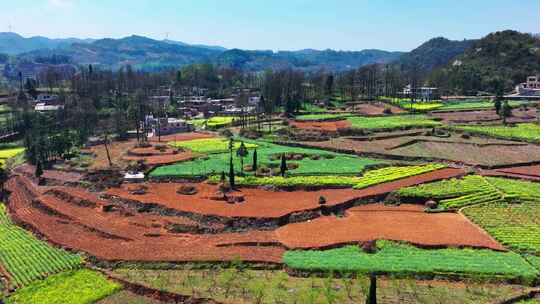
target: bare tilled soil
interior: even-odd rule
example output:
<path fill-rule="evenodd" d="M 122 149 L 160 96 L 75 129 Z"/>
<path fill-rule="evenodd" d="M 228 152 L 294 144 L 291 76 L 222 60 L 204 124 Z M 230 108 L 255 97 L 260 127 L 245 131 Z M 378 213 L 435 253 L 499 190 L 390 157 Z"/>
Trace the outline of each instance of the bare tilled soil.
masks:
<path fill-rule="evenodd" d="M 330 216 L 318 218 L 308 222 L 290 224 L 280 228 L 276 232 L 278 239 L 289 248 L 319 248 L 342 243 L 362 242 L 381 239 L 404 241 L 425 246 L 458 246 L 481 247 L 499 250 L 505 249 L 486 233 L 469 222 L 466 218 L 459 214 L 451 213 L 430 214 L 423 211 L 423 206 L 418 205 L 385 206 L 382 204 L 355 206 L 347 211 L 345 217 Z"/>
<path fill-rule="evenodd" d="M 467 139 L 453 133 L 450 137 L 420 136 L 404 136 L 385 138 L 360 139 L 348 138 L 333 138 L 327 141 L 315 142 L 300 142 L 306 146 L 334 150 L 347 151 L 359 154 L 385 156 L 398 159 L 423 159 L 446 160 L 470 165 L 490 167 L 508 165 L 519 163 L 528 163 L 540 161 L 540 149 L 535 145 L 502 140 L 473 137 Z"/>
<path fill-rule="evenodd" d="M 374 104 L 364 103 L 366 104 L 362 104 L 354 105 L 354 107 L 351 107 L 351 110 L 360 114 L 371 116 L 376 115 L 381 115 L 385 114 L 384 111 L 386 108 L 390 109 L 391 113 L 402 113 L 406 112 L 406 111 L 396 106 L 391 105 L 383 103 L 372 103 Z"/>
<path fill-rule="evenodd" d="M 380 195 L 400 188 L 430 181 L 463 175 L 464 170 L 448 168 L 382 184 L 360 190 L 348 189 L 330 189 L 314 191 L 271 191 L 258 188 L 242 188 L 233 195 L 241 195 L 245 198 L 243 203 L 230 204 L 225 201 L 212 199 L 218 190 L 217 186 L 204 183 L 190 184 L 198 189 L 198 194 L 189 196 L 178 194 L 177 189 L 183 184 L 173 183 L 146 183 L 147 189 L 145 194 L 139 195 L 130 193 L 129 186 L 125 185 L 120 188 L 110 188 L 106 194 L 150 204 L 155 203 L 165 207 L 199 214 L 229 217 L 276 218 L 296 212 L 300 212 L 320 208 L 319 201 L 320 196 L 325 196 L 328 206 L 333 206 L 343 204 L 350 201 L 376 195 Z"/>
<path fill-rule="evenodd" d="M 190 132 L 192 133 L 181 133 L 161 136 L 161 142 L 159 142 L 157 137 L 149 137 L 150 147 L 138 148 L 136 139 L 132 139 L 124 141 L 115 141 L 109 144 L 109 151 L 112 163 L 117 166 L 122 167 L 126 166 L 131 161 L 143 160 L 149 165 L 159 165 L 177 162 L 191 159 L 197 156 L 189 151 L 173 154 L 172 148 L 166 148 L 164 152 L 161 152 L 154 147 L 157 145 L 165 145 L 171 141 L 183 141 L 187 140 L 209 138 L 216 136 L 212 133 Z M 98 145 L 82 150 L 95 156 L 89 168 L 93 170 L 103 170 L 109 168 L 109 163 L 104 145 Z M 144 155 L 145 151 L 149 154 Z M 134 153 L 129 153 L 130 150 Z"/>
<path fill-rule="evenodd" d="M 540 178 L 540 165 L 533 165 L 529 166 L 523 166 L 504 168 L 498 169 L 497 171 L 505 173 L 513 174 L 526 175 L 533 177 L 537 177 Z"/>
<path fill-rule="evenodd" d="M 488 110 L 465 111 L 441 112 L 434 112 L 430 114 L 433 117 L 442 119 L 443 122 L 448 123 L 456 124 L 479 123 L 490 123 L 501 122 L 500 118 L 497 114 L 494 109 L 486 109 Z M 540 116 L 540 110 L 530 106 L 528 110 L 516 109 L 512 110 L 512 117 L 508 118 L 508 122 L 512 123 L 536 121 Z"/>
<path fill-rule="evenodd" d="M 101 212 L 99 207 L 100 201 L 93 201 L 98 207 L 83 207 L 63 201 L 56 200 L 51 197 L 41 197 L 39 190 L 23 177 L 12 177 L 8 183 L 8 190 L 12 192 L 9 201 L 9 208 L 14 221 L 38 233 L 49 241 L 64 247 L 84 251 L 96 257 L 108 260 L 151 261 L 215 261 L 241 259 L 246 261 L 267 262 L 280 262 L 284 248 L 278 244 L 272 231 L 253 231 L 245 233 L 202 234 L 172 233 L 163 228 L 163 224 L 171 218 L 150 217 L 143 215 L 132 215 L 120 212 Z M 259 244 L 271 244 L 266 246 L 256 246 Z M 183 221 L 181 218 L 173 221 Z M 38 201 L 33 199 L 39 197 Z"/>
<path fill-rule="evenodd" d="M 302 129 L 314 130 L 329 131 L 336 131 L 341 128 L 346 128 L 351 126 L 351 122 L 345 119 L 344 120 L 332 121 L 322 121 L 318 122 L 314 121 L 291 121 L 289 125 Z"/>
<path fill-rule="evenodd" d="M 289 241 L 294 248 L 289 237 L 282 244 L 275 232 L 275 226 L 266 226 L 265 230 L 260 230 L 259 226 L 264 227 L 267 219 L 263 218 L 243 228 L 242 232 L 226 232 L 225 227 L 217 221 L 206 221 L 217 214 L 236 223 L 242 216 L 267 217 L 277 216 L 291 212 L 300 214 L 310 209 L 319 209 L 318 199 L 323 193 L 327 199 L 328 208 L 336 207 L 348 200 L 382 194 L 404 186 L 461 175 L 464 171 L 456 169 L 445 169 L 393 182 L 379 185 L 362 190 L 336 190 L 275 192 L 258 189 L 240 189 L 247 200 L 243 203 L 230 204 L 223 201 L 215 201 L 204 197 L 213 194 L 214 186 L 203 184 L 193 184 L 200 192 L 196 195 L 185 195 L 175 194 L 179 184 L 142 184 L 109 191 L 141 201 L 163 200 L 159 203 L 184 210 L 186 216 L 179 215 L 171 216 L 158 213 L 159 209 L 147 210 L 116 200 L 104 199 L 84 189 L 71 187 L 39 187 L 23 175 L 12 176 L 6 185 L 9 192 L 8 207 L 13 220 L 51 242 L 64 247 L 86 252 L 92 256 L 106 260 L 151 261 L 228 261 L 240 258 L 245 261 L 279 263 Z M 137 187 L 146 188 L 147 194 L 133 194 Z M 340 233 L 335 233 L 334 245 L 343 242 Z M 290 225 L 286 221 L 280 224 L 285 230 Z M 302 222 L 302 215 L 296 218 Z M 349 209 L 353 204 L 344 207 Z"/>

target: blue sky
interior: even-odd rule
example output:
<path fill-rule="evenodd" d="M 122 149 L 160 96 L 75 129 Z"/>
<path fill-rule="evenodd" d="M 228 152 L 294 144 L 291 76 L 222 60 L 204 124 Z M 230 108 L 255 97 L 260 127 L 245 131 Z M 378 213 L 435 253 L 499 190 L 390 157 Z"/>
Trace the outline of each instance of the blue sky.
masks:
<path fill-rule="evenodd" d="M 466 38 L 479 38 L 490 32 L 505 29 L 513 29 L 525 32 L 540 33 L 540 2 L 536 0 L 504 1 L 498 0 L 329 0 L 101 0 L 0 0 L 0 31 L 7 31 L 10 24 L 12 30 L 24 36 L 40 35 L 55 38 L 67 37 L 116 38 L 135 34 L 163 40 L 167 34 L 170 39 L 193 43 L 220 45 L 230 48 L 288 50 L 294 50 L 307 48 L 324 49 L 359 50 L 369 48 L 405 51 L 412 49 L 428 39 L 439 36 L 460 40 Z"/>

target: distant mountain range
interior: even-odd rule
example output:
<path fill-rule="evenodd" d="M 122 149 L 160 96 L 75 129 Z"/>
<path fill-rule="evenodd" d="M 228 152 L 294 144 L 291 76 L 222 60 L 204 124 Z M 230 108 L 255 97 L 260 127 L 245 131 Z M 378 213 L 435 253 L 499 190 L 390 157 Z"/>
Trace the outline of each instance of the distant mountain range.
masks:
<path fill-rule="evenodd" d="M 67 47 L 74 43 L 92 43 L 94 39 L 80 39 L 74 38 L 56 39 L 52 39 L 40 36 L 25 38 L 15 33 L 9 32 L 0 32 L 0 53 L 11 55 L 15 55 L 40 49 L 54 49 Z"/>
<path fill-rule="evenodd" d="M 219 46 L 193 45 L 182 42 L 169 40 L 156 40 L 136 35 L 118 39 L 50 39 L 43 37 L 24 38 L 14 33 L 0 33 L 0 64 L 6 63 L 5 74 L 12 79 L 21 69 L 26 75 L 48 66 L 59 66 L 64 70 L 71 66 L 91 64 L 109 69 L 116 69 L 129 64 L 135 68 L 150 71 L 172 68 L 194 63 L 212 63 L 221 66 L 251 71 L 288 68 L 312 71 L 323 69 L 327 71 L 341 71 L 376 63 L 397 65 L 405 72 L 416 70 L 422 79 L 432 79 L 435 84 L 462 79 L 459 73 L 466 73 L 475 77 L 466 83 L 480 82 L 482 87 L 488 87 L 493 77 L 502 77 L 508 80 L 508 87 L 513 83 L 523 80 L 527 75 L 540 73 L 540 40 L 537 35 L 521 33 L 509 30 L 490 34 L 481 39 L 454 41 L 441 37 L 431 39 L 410 52 L 390 52 L 382 50 L 345 51 L 323 50 L 280 51 L 228 49 Z"/>
<path fill-rule="evenodd" d="M 119 39 L 50 39 L 43 37 L 24 38 L 14 33 L 0 33 L 0 53 L 10 54 L 17 61 L 32 62 L 38 60 L 42 63 L 54 57 L 54 64 L 60 57 L 63 63 L 67 63 L 84 65 L 89 64 L 115 69 L 129 64 L 139 69 L 148 70 L 156 70 L 174 67 L 192 63 L 214 63 L 219 65 L 253 71 L 257 71 L 269 68 L 277 69 L 288 68 L 307 70 L 315 70 L 324 69 L 334 71 L 349 69 L 368 64 L 377 63 L 387 63 L 397 60 L 403 53 L 378 50 L 351 51 L 317 50 L 285 51 L 276 52 L 270 51 L 258 51 L 234 49 L 230 50 L 219 46 L 197 45 L 191 45 L 183 42 L 168 40 L 157 40 L 135 35 Z"/>

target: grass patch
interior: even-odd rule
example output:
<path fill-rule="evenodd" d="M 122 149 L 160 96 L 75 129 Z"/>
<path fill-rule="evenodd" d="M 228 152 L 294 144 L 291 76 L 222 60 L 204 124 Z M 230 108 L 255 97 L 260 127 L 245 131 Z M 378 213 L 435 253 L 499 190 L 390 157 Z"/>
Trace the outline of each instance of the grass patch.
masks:
<path fill-rule="evenodd" d="M 5 205 L 0 204 L 0 262 L 7 271 L 11 277 L 10 284 L 14 287 L 21 287 L 43 278 L 51 274 L 78 268 L 82 261 L 81 257 L 63 250 L 52 247 L 45 243 L 35 238 L 28 232 L 13 224 L 6 214 Z"/>
<path fill-rule="evenodd" d="M 288 164 L 296 163 L 298 167 L 287 172 L 291 175 L 329 175 L 333 174 L 346 175 L 356 174 L 362 171 L 366 166 L 384 163 L 375 159 L 363 158 L 316 149 L 293 147 L 278 145 L 262 141 L 253 141 L 249 140 L 244 142 L 257 145 L 258 163 L 259 167 L 264 166 L 275 168 L 279 168 L 280 162 L 278 155 L 283 154 L 297 154 L 305 156 L 301 159 L 287 161 Z M 216 153 L 190 161 L 182 162 L 176 164 L 155 168 L 150 174 L 151 177 L 171 176 L 205 176 L 218 174 L 223 171 L 228 173 L 229 169 L 229 153 Z M 240 159 L 234 154 L 233 160 L 235 172 L 240 173 Z M 250 151 L 248 156 L 244 159 L 244 165 L 252 164 L 252 151 Z M 245 173 L 252 174 L 250 171 Z"/>
<path fill-rule="evenodd" d="M 348 120 L 350 121 L 353 128 L 368 129 L 387 129 L 407 127 L 421 127 L 438 126 L 442 124 L 438 122 L 425 115 L 393 115 L 395 116 L 375 117 L 349 117 Z"/>
<path fill-rule="evenodd" d="M 61 303 L 78 304 L 86 304 L 93 303 L 117 291 L 122 287 L 119 284 L 109 281 L 102 274 L 86 269 L 82 269 L 77 271 L 63 273 L 51 276 L 44 280 L 35 283 L 27 287 L 20 289 L 7 299 L 7 304 L 24 304 L 28 303 L 53 304 Z"/>
<path fill-rule="evenodd" d="M 166 270 L 156 270 L 129 268 L 123 268 L 115 270 L 115 275 L 127 280 L 159 289 L 191 296 L 210 298 L 223 303 L 262 303 L 266 304 L 285 303 L 343 303 L 347 304 L 364 303 L 369 289 L 369 281 L 365 276 L 321 277 L 297 277 L 288 275 L 284 270 L 259 270 L 212 267 L 204 269 L 194 269 L 188 265 L 184 269 Z M 378 296 L 380 300 L 384 299 L 384 303 L 440 303 L 451 304 L 474 303 L 490 303 L 497 299 L 502 299 L 526 289 L 522 286 L 510 285 L 488 285 L 470 281 L 465 284 L 439 281 L 434 284 L 422 284 L 412 279 L 378 278 Z"/>
<path fill-rule="evenodd" d="M 437 274 L 456 275 L 462 277 L 497 278 L 505 279 L 517 279 L 529 285 L 539 273 L 518 254 L 511 252 L 498 252 L 490 250 L 458 249 L 436 249 L 430 250 L 418 248 L 410 245 L 388 241 L 377 241 L 378 252 L 371 254 L 365 253 L 357 246 L 348 246 L 340 248 L 321 251 L 314 250 L 300 251 L 287 251 L 283 259 L 285 264 L 294 269 L 308 271 L 336 271 L 340 272 L 387 273 L 401 276 L 416 275 L 432 275 Z"/>
<path fill-rule="evenodd" d="M 456 126 L 455 128 L 462 131 L 499 137 L 510 139 L 532 141 L 536 142 L 540 141 L 540 125 L 533 123 L 520 123 L 513 126 L 505 126 L 501 125 L 495 126 Z"/>
<path fill-rule="evenodd" d="M 184 141 L 170 142 L 169 145 L 176 147 L 185 148 L 197 153 L 204 153 L 208 154 L 213 153 L 221 153 L 229 151 L 229 139 L 223 138 L 206 138 L 204 139 L 197 139 Z M 239 141 L 234 141 L 234 145 L 233 150 L 237 150 L 241 144 Z M 245 143 L 246 148 L 255 148 L 258 146 L 255 144 L 249 143 Z"/>

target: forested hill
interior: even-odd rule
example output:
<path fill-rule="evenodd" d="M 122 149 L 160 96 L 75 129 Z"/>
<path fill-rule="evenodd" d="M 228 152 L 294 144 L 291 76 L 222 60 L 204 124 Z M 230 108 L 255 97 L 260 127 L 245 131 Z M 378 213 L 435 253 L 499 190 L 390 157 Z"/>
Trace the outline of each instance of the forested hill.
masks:
<path fill-rule="evenodd" d="M 474 42 L 462 55 L 456 57 L 440 69 L 434 71 L 430 77 L 430 82 L 437 86 L 461 89 L 464 94 L 468 91 L 485 90 L 492 92 L 501 81 L 507 90 L 511 89 L 514 85 L 525 80 L 526 76 L 540 74 L 540 39 L 530 34 L 508 30 L 490 34 L 483 38 Z"/>
<path fill-rule="evenodd" d="M 435 69 L 442 67 L 446 65 L 458 56 L 461 55 L 477 41 L 475 40 L 470 40 L 454 41 L 441 37 L 434 38 L 424 43 L 417 48 L 408 53 L 403 54 L 400 58 L 398 62 L 401 66 L 403 70 L 409 71 L 415 68 L 422 75 L 429 73 Z"/>
<path fill-rule="evenodd" d="M 378 50 L 346 51 L 322 50 L 280 51 L 281 52 L 263 51 L 248 51 L 236 49 L 221 53 L 214 61 L 217 65 L 230 67 L 245 70 L 257 71 L 269 68 L 280 69 L 288 68 L 312 71 L 323 69 L 329 71 L 342 71 L 357 68 L 365 65 L 379 63 L 389 63 L 394 61 L 403 54 L 399 52 L 390 52 Z"/>

